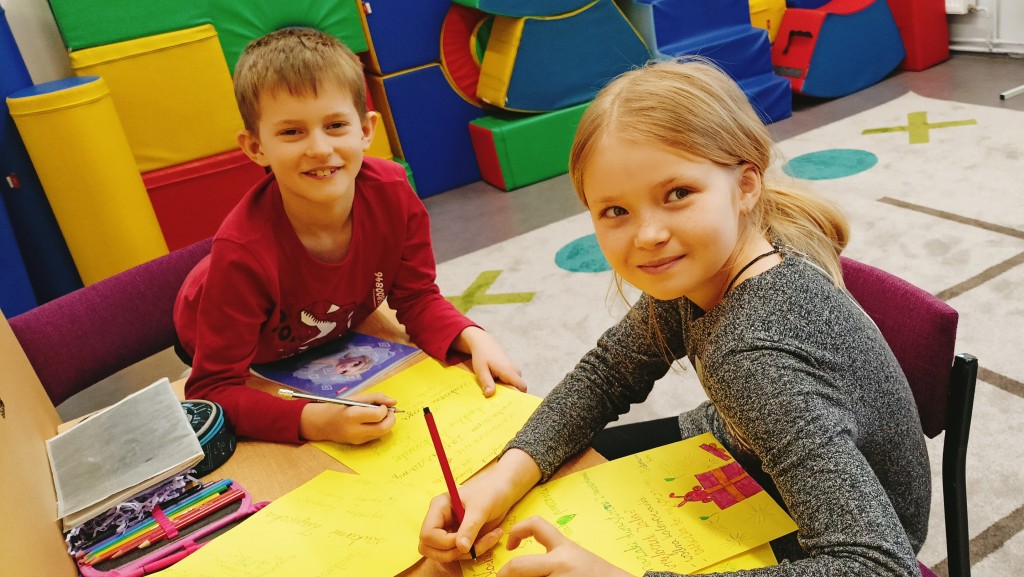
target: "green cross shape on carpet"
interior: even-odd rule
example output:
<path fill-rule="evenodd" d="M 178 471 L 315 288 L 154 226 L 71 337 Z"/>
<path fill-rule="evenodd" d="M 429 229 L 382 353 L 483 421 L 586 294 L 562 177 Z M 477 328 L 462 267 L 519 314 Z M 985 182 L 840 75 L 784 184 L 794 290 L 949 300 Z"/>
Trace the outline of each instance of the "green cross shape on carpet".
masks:
<path fill-rule="evenodd" d="M 899 126 L 868 129 L 863 130 L 861 134 L 873 134 L 902 131 L 909 133 L 910 144 L 915 144 L 928 143 L 930 140 L 930 129 L 944 128 L 949 127 L 971 125 L 976 124 L 976 120 L 972 119 L 966 120 L 930 123 L 928 121 L 926 112 L 913 112 L 908 114 L 908 125 L 904 126 Z"/>
<path fill-rule="evenodd" d="M 493 270 L 480 273 L 477 278 L 461 295 L 452 297 L 444 297 L 450 302 L 463 314 L 467 313 L 470 309 L 477 305 L 522 303 L 530 302 L 535 294 L 534 292 L 491 294 L 486 293 L 503 271 Z"/>

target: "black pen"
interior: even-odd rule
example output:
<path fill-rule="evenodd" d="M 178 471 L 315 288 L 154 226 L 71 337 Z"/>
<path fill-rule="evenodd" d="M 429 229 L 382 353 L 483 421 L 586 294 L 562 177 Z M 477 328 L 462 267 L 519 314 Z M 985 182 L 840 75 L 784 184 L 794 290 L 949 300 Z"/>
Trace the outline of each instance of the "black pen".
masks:
<path fill-rule="evenodd" d="M 287 398 L 296 398 L 305 399 L 317 402 L 321 402 L 370 408 L 377 408 L 385 405 L 379 404 L 375 404 L 342 398 L 322 397 L 310 394 L 303 393 L 284 388 L 278 389 L 278 395 Z M 403 412 L 401 409 L 394 407 L 385 407 L 396 413 Z"/>

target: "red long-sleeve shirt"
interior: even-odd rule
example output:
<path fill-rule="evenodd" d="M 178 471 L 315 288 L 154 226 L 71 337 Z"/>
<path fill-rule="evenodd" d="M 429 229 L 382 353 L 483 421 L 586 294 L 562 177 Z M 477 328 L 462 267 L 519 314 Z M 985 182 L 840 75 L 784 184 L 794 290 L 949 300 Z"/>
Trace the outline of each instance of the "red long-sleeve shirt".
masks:
<path fill-rule="evenodd" d="M 238 435 L 272 441 L 299 442 L 299 417 L 305 402 L 285 400 L 245 386 L 251 364 L 278 360 L 335 339 L 361 323 L 386 298 L 414 343 L 434 358 L 450 360 L 451 344 L 462 330 L 474 324 L 442 297 L 435 283 L 435 267 L 426 209 L 409 185 L 403 168 L 392 162 L 366 157 L 356 182 L 352 213 L 352 241 L 347 255 L 340 263 L 324 263 L 311 256 L 301 243 L 284 212 L 278 185 L 272 174 L 255 186 L 227 216 L 215 237 L 211 253 L 199 263 L 184 282 L 175 304 L 174 319 L 181 344 L 193 358 L 193 368 L 185 388 L 186 396 L 220 403 Z"/>

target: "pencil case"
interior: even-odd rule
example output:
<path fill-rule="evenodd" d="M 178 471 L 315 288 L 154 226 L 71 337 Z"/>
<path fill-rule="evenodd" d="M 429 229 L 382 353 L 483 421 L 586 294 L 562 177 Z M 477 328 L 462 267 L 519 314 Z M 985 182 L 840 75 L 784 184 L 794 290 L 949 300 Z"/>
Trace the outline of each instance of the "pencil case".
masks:
<path fill-rule="evenodd" d="M 177 530 L 158 507 L 153 516 L 164 530 L 166 536 L 151 546 L 142 548 L 134 547 L 115 557 L 92 564 L 85 563 L 83 559 L 78 559 L 78 567 L 82 577 L 137 577 L 154 573 L 170 566 L 189 555 L 217 536 L 225 532 L 265 506 L 268 502 L 253 503 L 251 495 L 237 483 L 232 482 L 229 489 L 243 492 L 241 498 Z"/>
<path fill-rule="evenodd" d="M 204 459 L 194 466 L 197 476 L 202 477 L 207 475 L 225 463 L 234 453 L 236 446 L 236 439 L 231 425 L 228 421 L 221 406 L 216 403 L 204 400 L 193 399 L 181 402 L 185 414 L 197 436 L 201 447 L 204 452 Z"/>

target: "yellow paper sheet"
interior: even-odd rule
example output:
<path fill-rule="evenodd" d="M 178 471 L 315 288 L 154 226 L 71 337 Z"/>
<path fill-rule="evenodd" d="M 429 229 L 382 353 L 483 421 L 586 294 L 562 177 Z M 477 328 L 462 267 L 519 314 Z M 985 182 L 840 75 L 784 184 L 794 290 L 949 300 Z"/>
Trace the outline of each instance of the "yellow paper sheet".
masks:
<path fill-rule="evenodd" d="M 668 570 L 691 574 L 718 562 L 749 563 L 751 558 L 730 559 L 797 529 L 792 520 L 763 489 L 723 508 L 715 502 L 703 502 L 693 490 L 700 485 L 696 476 L 734 463 L 731 457 L 716 445 L 713 435 L 707 434 L 599 465 L 536 487 L 512 508 L 504 524 L 506 531 L 518 520 L 537 514 L 555 525 L 565 535 L 622 569 L 637 574 L 651 570 Z M 522 554 L 542 553 L 544 548 L 531 538 L 511 552 L 501 543 L 474 563 L 468 561 L 463 564 L 463 575 L 478 577 L 495 574 L 509 559 Z"/>
<path fill-rule="evenodd" d="M 717 573 L 722 573 L 773 566 L 777 564 L 777 559 L 769 543 L 765 543 L 748 551 L 709 566 L 694 572 L 694 574 Z"/>
<path fill-rule="evenodd" d="M 396 399 L 403 412 L 396 414 L 397 422 L 389 435 L 364 445 L 345 445 L 328 442 L 316 442 L 316 446 L 360 474 L 369 477 L 408 481 L 439 493 L 445 491 L 445 485 L 423 413 L 423 407 L 430 407 L 456 482 L 463 482 L 493 459 L 519 430 L 540 403 L 540 398 L 499 386 L 492 397 L 484 398 L 474 374 L 459 367 L 444 367 L 434 359 L 428 358 L 375 385 L 369 390 L 382 392 Z"/>
<path fill-rule="evenodd" d="M 219 536 L 197 551 L 160 573 L 161 577 L 256 577 L 290 575 L 329 577 L 350 577 L 356 575 L 395 575 L 417 562 L 420 556 L 417 550 L 420 525 L 433 492 L 408 484 L 331 471 L 326 471 L 275 501 L 233 529 Z"/>

